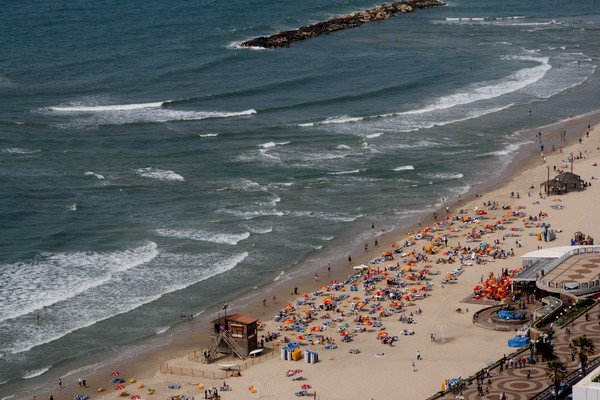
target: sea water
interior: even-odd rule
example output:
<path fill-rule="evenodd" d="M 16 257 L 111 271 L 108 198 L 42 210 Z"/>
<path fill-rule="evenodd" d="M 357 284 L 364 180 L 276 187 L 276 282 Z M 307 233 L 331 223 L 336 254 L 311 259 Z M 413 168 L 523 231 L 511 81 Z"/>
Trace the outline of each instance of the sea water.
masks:
<path fill-rule="evenodd" d="M 329 2 L 165 1 L 148 0 L 141 6 L 129 2 L 72 0 L 53 2 L 31 1 L 0 10 L 0 170 L 0 398 L 46 384 L 95 360 L 135 351 L 140 340 L 159 336 L 180 321 L 179 313 L 199 315 L 273 282 L 286 285 L 294 275 L 346 256 L 371 235 L 371 223 L 388 231 L 407 226 L 478 185 L 494 181 L 511 163 L 518 151 L 538 148 L 528 130 L 600 108 L 598 93 L 598 57 L 600 2 L 583 0 L 569 7 L 555 0 L 534 3 L 511 0 L 502 2 L 450 1 L 446 7 L 424 10 L 298 43 L 279 50 L 241 49 L 237 44 L 252 37 L 274 33 L 372 7 L 373 2 L 356 0 Z"/>

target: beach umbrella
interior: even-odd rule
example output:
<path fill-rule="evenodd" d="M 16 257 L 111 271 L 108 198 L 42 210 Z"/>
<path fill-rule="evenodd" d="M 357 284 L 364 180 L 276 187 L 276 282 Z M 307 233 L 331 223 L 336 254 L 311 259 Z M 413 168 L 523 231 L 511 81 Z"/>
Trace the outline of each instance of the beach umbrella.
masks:
<path fill-rule="evenodd" d="M 299 335 L 298 334 L 297 339 L 302 340 L 306 339 L 305 338 L 303 335 Z"/>
<path fill-rule="evenodd" d="M 129 399 L 133 400 L 137 400 L 141 398 L 139 395 L 133 395 L 129 397 L 131 398 Z"/>
<path fill-rule="evenodd" d="M 283 321 L 285 324 L 289 324 L 293 323 L 293 320 L 289 319 L 287 319 Z"/>
<path fill-rule="evenodd" d="M 125 388 L 125 386 L 123 385 L 119 385 L 115 387 L 115 390 L 120 391 L 120 390 L 124 390 Z"/>
<path fill-rule="evenodd" d="M 307 389 L 311 389 L 312 387 L 311 385 L 307 384 L 303 384 L 301 387 L 301 389 L 305 390 Z"/>
<path fill-rule="evenodd" d="M 113 383 L 124 383 L 125 381 L 124 379 L 120 378 L 112 378 L 111 381 Z"/>
<path fill-rule="evenodd" d="M 386 332 L 380 332 L 378 335 L 379 338 L 383 338 L 388 336 L 390 335 Z"/>
<path fill-rule="evenodd" d="M 303 372 L 303 371 L 299 369 L 293 371 L 295 372 L 293 373 L 298 374 Z"/>
<path fill-rule="evenodd" d="M 111 374 L 111 376 L 119 376 L 120 374 L 120 372 L 116 371 L 112 371 Z"/>

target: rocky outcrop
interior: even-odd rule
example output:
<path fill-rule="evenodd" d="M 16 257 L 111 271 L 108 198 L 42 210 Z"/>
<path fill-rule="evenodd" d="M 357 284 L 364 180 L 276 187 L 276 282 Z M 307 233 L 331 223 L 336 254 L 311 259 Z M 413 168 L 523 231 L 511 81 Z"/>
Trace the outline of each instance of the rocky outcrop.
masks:
<path fill-rule="evenodd" d="M 276 48 L 286 47 L 296 42 L 337 31 L 352 28 L 370 22 L 384 20 L 396 15 L 409 12 L 413 12 L 419 9 L 441 6 L 447 4 L 437 0 L 404 0 L 385 4 L 378 7 L 333 18 L 324 22 L 320 22 L 293 30 L 281 32 L 270 36 L 263 36 L 255 38 L 242 42 L 240 46 L 247 47 Z"/>

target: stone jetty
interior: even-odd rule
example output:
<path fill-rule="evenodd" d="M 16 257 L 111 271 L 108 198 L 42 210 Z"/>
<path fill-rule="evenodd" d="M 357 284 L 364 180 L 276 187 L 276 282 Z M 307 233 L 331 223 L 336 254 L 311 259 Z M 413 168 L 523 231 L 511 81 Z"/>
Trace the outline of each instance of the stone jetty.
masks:
<path fill-rule="evenodd" d="M 341 30 L 356 27 L 369 22 L 385 20 L 393 16 L 404 13 L 413 12 L 420 9 L 442 6 L 447 3 L 436 0 L 404 0 L 384 4 L 374 8 L 333 18 L 327 21 L 320 22 L 293 30 L 280 32 L 269 36 L 263 36 L 254 38 L 241 43 L 242 47 L 279 48 L 288 46 L 296 42 Z"/>

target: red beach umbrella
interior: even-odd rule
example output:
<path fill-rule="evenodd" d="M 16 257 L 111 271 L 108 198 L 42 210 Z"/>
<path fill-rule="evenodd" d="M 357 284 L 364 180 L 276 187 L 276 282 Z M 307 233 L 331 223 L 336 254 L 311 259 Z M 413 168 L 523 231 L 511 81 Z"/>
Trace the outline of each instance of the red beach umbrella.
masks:
<path fill-rule="evenodd" d="M 119 385 L 115 387 L 115 390 L 120 391 L 120 390 L 124 390 L 125 388 L 125 386 L 123 385 Z"/>
<path fill-rule="evenodd" d="M 129 397 L 131 398 L 129 399 L 133 400 L 137 400 L 141 398 L 139 395 L 133 395 Z"/>
<path fill-rule="evenodd" d="M 111 376 L 118 376 L 121 374 L 117 371 L 112 371 L 111 374 Z"/>
<path fill-rule="evenodd" d="M 311 385 L 307 384 L 303 384 L 301 387 L 301 389 L 305 390 L 307 389 L 311 389 L 312 387 Z"/>

